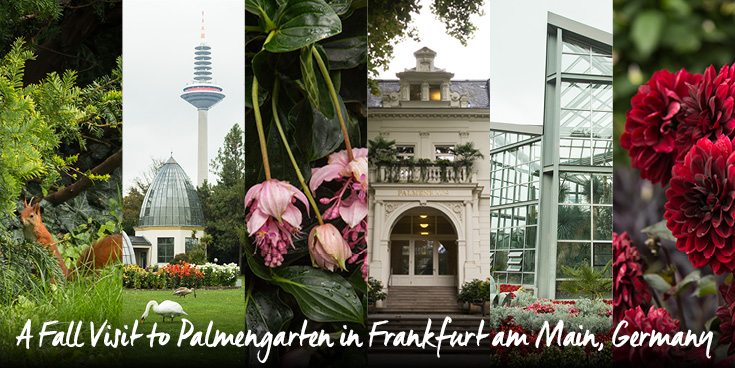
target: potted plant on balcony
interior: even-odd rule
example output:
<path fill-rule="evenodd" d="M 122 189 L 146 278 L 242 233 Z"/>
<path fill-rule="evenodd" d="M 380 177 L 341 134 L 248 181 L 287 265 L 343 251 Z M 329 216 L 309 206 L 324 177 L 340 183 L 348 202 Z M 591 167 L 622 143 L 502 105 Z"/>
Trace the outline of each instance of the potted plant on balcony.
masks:
<path fill-rule="evenodd" d="M 455 162 L 459 165 L 464 165 L 466 169 L 466 178 L 463 180 L 467 181 L 470 180 L 472 167 L 477 159 L 483 159 L 484 156 L 479 149 L 475 148 L 474 142 L 469 142 L 457 145 L 450 151 L 455 155 L 456 159 Z M 455 166 L 455 174 L 456 174 L 456 170 L 459 166 Z M 455 179 L 457 181 L 458 175 L 455 175 Z"/>

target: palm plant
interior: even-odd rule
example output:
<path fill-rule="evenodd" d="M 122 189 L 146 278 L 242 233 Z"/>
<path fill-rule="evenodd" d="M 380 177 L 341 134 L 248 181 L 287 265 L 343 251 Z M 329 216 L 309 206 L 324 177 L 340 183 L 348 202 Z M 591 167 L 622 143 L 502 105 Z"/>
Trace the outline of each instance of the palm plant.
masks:
<path fill-rule="evenodd" d="M 463 144 L 457 145 L 449 151 L 454 154 L 457 159 L 457 163 L 465 164 L 469 168 L 478 159 L 483 159 L 484 156 L 479 149 L 475 148 L 474 142 L 468 142 Z"/>
<path fill-rule="evenodd" d="M 605 277 L 605 274 L 612 265 L 611 259 L 602 270 L 597 271 L 585 262 L 573 268 L 566 266 L 561 267 L 568 280 L 563 281 L 559 289 L 567 292 L 573 295 L 578 295 L 595 299 L 603 298 L 611 293 L 613 282 L 611 277 Z"/>
<path fill-rule="evenodd" d="M 373 164 L 377 164 L 377 163 L 395 160 L 397 152 L 395 145 L 395 140 L 387 140 L 381 136 L 379 136 L 374 140 L 368 140 L 368 158 Z"/>

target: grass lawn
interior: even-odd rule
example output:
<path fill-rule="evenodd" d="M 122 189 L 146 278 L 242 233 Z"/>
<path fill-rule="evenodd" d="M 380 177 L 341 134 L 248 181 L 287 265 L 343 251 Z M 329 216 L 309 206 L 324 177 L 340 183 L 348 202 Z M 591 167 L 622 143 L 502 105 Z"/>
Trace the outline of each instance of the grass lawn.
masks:
<path fill-rule="evenodd" d="M 201 331 L 205 334 L 210 321 L 214 321 L 210 341 L 212 341 L 216 330 L 235 334 L 245 330 L 244 297 L 243 288 L 223 290 L 197 290 L 197 297 L 190 295 L 183 298 L 172 295 L 172 290 L 124 290 L 121 324 L 131 329 L 136 319 L 139 324 L 137 332 L 145 335 L 134 342 L 135 346 L 124 351 L 126 365 L 135 364 L 168 363 L 189 366 L 203 366 L 214 363 L 232 363 L 243 366 L 245 361 L 245 349 L 230 345 L 224 347 L 188 346 L 192 338 L 182 341 L 182 347 L 176 347 L 182 328 L 182 317 L 187 319 L 193 324 L 195 332 Z M 150 310 L 145 322 L 139 322 L 147 304 L 151 299 L 160 303 L 165 300 L 171 300 L 179 303 L 188 315 L 175 318 L 172 324 L 168 318 L 164 324 L 161 316 Z M 170 336 L 170 341 L 164 346 L 155 343 L 153 348 L 150 347 L 150 340 L 145 337 L 153 328 L 155 323 L 157 332 L 167 332 Z"/>

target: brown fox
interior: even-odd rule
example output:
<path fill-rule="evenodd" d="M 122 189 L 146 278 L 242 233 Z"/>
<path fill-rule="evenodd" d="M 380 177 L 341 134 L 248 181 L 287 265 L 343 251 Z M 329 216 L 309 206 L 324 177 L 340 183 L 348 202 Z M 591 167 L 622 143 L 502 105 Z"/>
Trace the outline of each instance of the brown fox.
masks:
<path fill-rule="evenodd" d="M 51 235 L 41 220 L 40 210 L 40 206 L 38 203 L 32 207 L 25 201 L 25 207 L 20 213 L 20 219 L 23 225 L 23 232 L 26 240 L 32 242 L 37 242 L 51 250 L 58 260 L 60 268 L 65 278 L 69 276 L 69 271 Z"/>
<path fill-rule="evenodd" d="M 69 270 L 66 266 L 62 257 L 51 235 L 41 220 L 39 203 L 32 207 L 26 202 L 25 207 L 20 214 L 24 235 L 28 241 L 37 241 L 42 245 L 52 250 L 59 262 L 60 267 L 64 276 L 68 280 L 72 280 L 78 273 L 86 274 L 93 269 L 100 269 L 109 264 L 120 262 L 122 255 L 122 236 L 119 234 L 113 235 L 109 235 L 97 241 L 89 247 L 84 248 L 73 270 Z"/>

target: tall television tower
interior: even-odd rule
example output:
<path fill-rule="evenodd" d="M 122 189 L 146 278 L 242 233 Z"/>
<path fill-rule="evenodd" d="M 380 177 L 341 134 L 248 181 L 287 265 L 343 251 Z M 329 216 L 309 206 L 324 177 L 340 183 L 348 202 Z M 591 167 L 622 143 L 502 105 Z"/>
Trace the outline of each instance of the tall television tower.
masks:
<path fill-rule="evenodd" d="M 219 102 L 225 97 L 221 87 L 217 85 L 212 81 L 211 62 L 211 47 L 206 44 L 205 40 L 204 17 L 204 12 L 202 11 L 201 41 L 199 45 L 195 47 L 194 68 L 194 79 L 183 90 L 182 98 L 197 108 L 198 112 L 198 152 L 197 175 L 197 186 L 200 186 L 208 176 L 207 130 L 207 114 L 208 110 Z"/>

